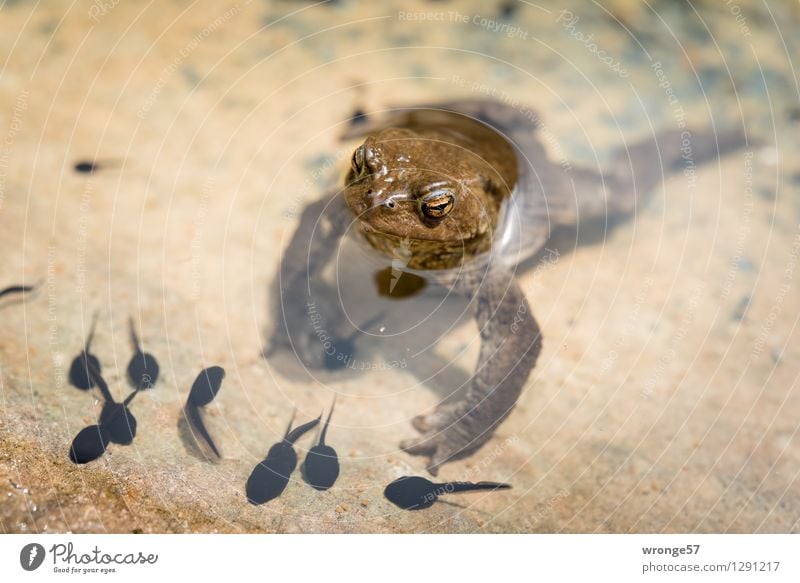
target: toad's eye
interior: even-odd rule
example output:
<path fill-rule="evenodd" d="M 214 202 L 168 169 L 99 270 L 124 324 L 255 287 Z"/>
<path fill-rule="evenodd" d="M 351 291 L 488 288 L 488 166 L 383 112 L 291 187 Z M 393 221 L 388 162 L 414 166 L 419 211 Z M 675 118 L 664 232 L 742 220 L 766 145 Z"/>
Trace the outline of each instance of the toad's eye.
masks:
<path fill-rule="evenodd" d="M 353 154 L 351 162 L 352 168 L 356 175 L 361 175 L 364 170 L 365 166 L 365 149 L 363 145 L 358 147 Z"/>
<path fill-rule="evenodd" d="M 440 189 L 432 192 L 424 196 L 419 203 L 421 213 L 425 218 L 433 220 L 439 220 L 443 218 L 452 211 L 455 204 L 455 195 L 449 190 Z"/>

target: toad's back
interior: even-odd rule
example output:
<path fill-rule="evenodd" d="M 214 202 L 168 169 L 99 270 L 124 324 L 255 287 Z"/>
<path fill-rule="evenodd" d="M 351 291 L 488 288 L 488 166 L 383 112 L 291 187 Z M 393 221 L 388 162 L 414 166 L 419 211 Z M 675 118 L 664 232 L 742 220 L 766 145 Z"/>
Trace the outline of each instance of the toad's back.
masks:
<path fill-rule="evenodd" d="M 541 140 L 540 119 L 530 110 L 490 100 L 471 100 L 396 110 L 384 120 L 357 130 L 360 135 L 383 128 L 406 128 L 433 138 L 447 140 L 485 161 L 490 170 L 487 176 L 500 177 L 500 184 L 481 184 L 487 208 L 496 200 L 497 212 L 492 218 L 491 242 L 465 252 L 460 261 L 448 264 L 440 262 L 426 266 L 442 273 L 442 267 L 483 268 L 489 264 L 510 267 L 536 254 L 546 242 L 554 228 L 632 214 L 638 198 L 655 188 L 670 173 L 686 163 L 683 156 L 687 134 L 691 141 L 691 164 L 696 165 L 742 146 L 745 140 L 741 128 L 722 131 L 667 131 L 615 149 L 608 167 L 601 170 L 551 161 Z M 441 160 L 429 156 L 428 163 L 441 166 Z"/>

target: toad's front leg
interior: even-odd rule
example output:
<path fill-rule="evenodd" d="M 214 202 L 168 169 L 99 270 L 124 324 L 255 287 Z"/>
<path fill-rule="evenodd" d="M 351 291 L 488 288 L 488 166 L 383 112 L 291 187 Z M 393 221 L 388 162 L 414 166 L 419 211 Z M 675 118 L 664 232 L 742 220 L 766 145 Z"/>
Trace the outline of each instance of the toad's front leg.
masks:
<path fill-rule="evenodd" d="M 541 334 L 522 291 L 513 279 L 513 273 L 498 269 L 491 272 L 477 285 L 461 284 L 466 294 L 474 297 L 475 317 L 480 330 L 481 342 L 479 361 L 464 399 L 455 403 L 442 405 L 433 413 L 415 418 L 413 425 L 424 433 L 421 437 L 402 442 L 401 447 L 409 453 L 431 457 L 428 469 L 435 476 L 440 466 L 453 458 L 474 451 L 489 439 L 498 425 L 510 412 L 516 403 L 541 350 Z"/>

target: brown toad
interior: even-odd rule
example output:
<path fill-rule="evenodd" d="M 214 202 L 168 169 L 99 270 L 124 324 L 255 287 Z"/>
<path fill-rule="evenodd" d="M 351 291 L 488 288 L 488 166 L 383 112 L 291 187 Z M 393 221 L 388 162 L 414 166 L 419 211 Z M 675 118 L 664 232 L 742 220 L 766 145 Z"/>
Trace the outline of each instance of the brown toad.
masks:
<path fill-rule="evenodd" d="M 306 366 L 336 368 L 327 348 L 352 350 L 352 337 L 321 338 L 319 330 L 336 330 L 343 316 L 336 300 L 321 303 L 314 297 L 315 317 L 309 318 L 309 296 L 326 265 L 330 263 L 345 232 L 352 226 L 373 251 L 391 261 L 391 267 L 467 297 L 480 332 L 480 355 L 463 398 L 453 403 L 443 403 L 432 413 L 415 417 L 412 424 L 423 435 L 400 443 L 404 451 L 430 457 L 428 470 L 435 475 L 442 463 L 475 450 L 489 439 L 498 425 L 511 413 L 542 348 L 542 334 L 525 297 L 515 280 L 515 271 L 542 248 L 554 228 L 634 213 L 638 193 L 647 193 L 663 180 L 664 174 L 686 163 L 698 164 L 744 143 L 742 132 L 712 133 L 666 132 L 616 151 L 605 172 L 550 161 L 541 142 L 538 118 L 529 111 L 492 101 L 469 101 L 396 110 L 380 120 L 357 124 L 345 138 L 362 137 L 364 141 L 354 151 L 344 188 L 307 207 L 283 258 L 274 293 L 276 326 L 270 335 L 268 353 L 280 346 L 291 348 Z"/>

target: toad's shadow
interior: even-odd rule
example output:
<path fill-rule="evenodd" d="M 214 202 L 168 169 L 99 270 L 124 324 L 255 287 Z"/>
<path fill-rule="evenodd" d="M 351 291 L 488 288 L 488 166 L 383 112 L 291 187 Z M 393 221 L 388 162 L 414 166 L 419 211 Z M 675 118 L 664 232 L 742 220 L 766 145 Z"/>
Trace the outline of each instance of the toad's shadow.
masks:
<path fill-rule="evenodd" d="M 378 291 L 376 272 L 363 269 L 359 261 L 346 261 L 337 263 L 335 283 L 317 286 L 316 294 L 327 294 L 327 300 L 343 307 L 350 328 L 341 335 L 352 334 L 352 342 L 347 343 L 331 366 L 313 367 L 303 363 L 291 349 L 282 349 L 269 355 L 268 362 L 275 372 L 292 381 L 312 381 L 327 384 L 360 377 L 365 371 L 376 370 L 411 376 L 414 384 L 433 391 L 442 403 L 461 399 L 467 389 L 477 360 L 480 337 L 468 300 L 442 286 L 428 285 L 411 297 L 393 299 Z M 555 230 L 542 251 L 517 267 L 518 276 L 543 267 L 551 267 L 579 246 L 600 244 L 622 220 L 613 220 L 585 222 L 578 228 L 563 227 Z M 458 339 L 448 344 L 446 352 L 437 345 L 452 333 L 458 333 Z M 274 312 L 270 317 L 282 320 L 287 314 Z M 359 324 L 370 321 L 367 329 L 359 330 Z M 537 307 L 531 306 L 535 316 Z M 334 344 L 332 352 L 339 348 Z"/>

